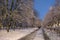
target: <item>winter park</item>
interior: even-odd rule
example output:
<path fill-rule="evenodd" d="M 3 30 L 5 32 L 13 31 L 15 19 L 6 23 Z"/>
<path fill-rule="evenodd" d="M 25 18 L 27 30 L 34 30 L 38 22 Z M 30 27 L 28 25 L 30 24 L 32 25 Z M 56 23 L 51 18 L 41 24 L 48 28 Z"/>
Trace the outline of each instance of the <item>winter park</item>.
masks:
<path fill-rule="evenodd" d="M 60 0 L 0 0 L 0 40 L 60 40 Z"/>

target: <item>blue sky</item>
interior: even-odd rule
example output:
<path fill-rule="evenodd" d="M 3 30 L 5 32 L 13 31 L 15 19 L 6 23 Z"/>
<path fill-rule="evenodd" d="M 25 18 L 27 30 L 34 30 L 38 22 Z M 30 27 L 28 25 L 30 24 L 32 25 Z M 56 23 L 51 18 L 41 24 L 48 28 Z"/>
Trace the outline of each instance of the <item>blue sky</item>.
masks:
<path fill-rule="evenodd" d="M 35 0 L 34 3 L 34 9 L 36 9 L 39 15 L 38 15 L 40 19 L 43 19 L 46 14 L 49 10 L 49 9 L 53 4 L 54 6 L 55 0 Z"/>

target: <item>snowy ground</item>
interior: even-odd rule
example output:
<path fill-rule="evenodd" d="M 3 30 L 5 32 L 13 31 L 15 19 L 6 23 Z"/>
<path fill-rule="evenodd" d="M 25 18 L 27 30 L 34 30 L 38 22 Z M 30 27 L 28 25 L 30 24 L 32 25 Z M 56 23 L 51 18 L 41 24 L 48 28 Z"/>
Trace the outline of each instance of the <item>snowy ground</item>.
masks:
<path fill-rule="evenodd" d="M 44 40 L 44 38 L 43 33 L 41 27 L 40 29 L 34 32 L 29 35 L 24 37 L 21 39 L 19 40 Z"/>
<path fill-rule="evenodd" d="M 46 34 L 49 36 L 50 40 L 60 40 L 60 36 L 58 36 L 58 34 L 54 31 L 52 29 L 52 31 L 45 29 L 44 29 Z"/>
<path fill-rule="evenodd" d="M 16 40 L 21 38 L 29 34 L 38 28 L 29 28 L 27 29 L 19 29 L 21 30 L 16 29 L 15 31 L 11 30 L 9 31 L 11 32 L 7 32 L 6 30 L 0 30 L 0 40 Z"/>
<path fill-rule="evenodd" d="M 39 29 L 36 34 L 35 38 L 32 40 L 44 40 L 42 29 Z"/>

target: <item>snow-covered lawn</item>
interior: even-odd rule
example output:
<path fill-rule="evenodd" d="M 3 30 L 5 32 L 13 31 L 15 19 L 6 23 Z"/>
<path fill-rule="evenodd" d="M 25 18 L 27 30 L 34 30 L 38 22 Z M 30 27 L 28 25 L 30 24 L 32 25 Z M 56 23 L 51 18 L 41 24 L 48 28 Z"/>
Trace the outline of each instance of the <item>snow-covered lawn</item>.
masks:
<path fill-rule="evenodd" d="M 48 35 L 51 40 L 60 40 L 60 36 L 58 36 L 58 34 L 53 30 L 44 29 L 46 34 Z"/>
<path fill-rule="evenodd" d="M 19 29 L 21 30 L 16 29 L 15 31 L 11 30 L 9 31 L 11 32 L 7 32 L 6 30 L 0 30 L 0 40 L 16 40 L 21 38 L 29 34 L 37 29 L 38 28 L 29 28 L 27 29 Z"/>

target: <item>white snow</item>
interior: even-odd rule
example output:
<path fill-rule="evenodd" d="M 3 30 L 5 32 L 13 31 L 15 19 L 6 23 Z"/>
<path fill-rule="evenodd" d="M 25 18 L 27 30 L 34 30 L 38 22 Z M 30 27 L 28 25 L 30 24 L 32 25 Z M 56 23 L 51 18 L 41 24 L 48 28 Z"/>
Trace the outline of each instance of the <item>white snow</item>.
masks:
<path fill-rule="evenodd" d="M 6 30 L 0 30 L 0 40 L 16 40 L 21 38 L 29 34 L 38 28 L 29 28 L 27 29 L 19 29 L 21 30 L 16 29 L 15 31 L 11 30 L 9 31 L 11 32 L 7 32 Z"/>
<path fill-rule="evenodd" d="M 37 32 L 35 37 L 34 40 L 44 40 L 42 29 L 39 29 Z"/>

